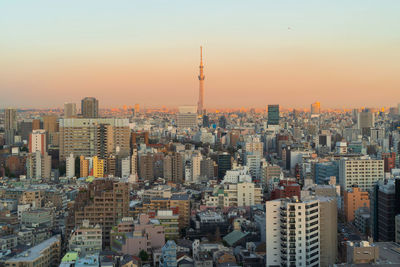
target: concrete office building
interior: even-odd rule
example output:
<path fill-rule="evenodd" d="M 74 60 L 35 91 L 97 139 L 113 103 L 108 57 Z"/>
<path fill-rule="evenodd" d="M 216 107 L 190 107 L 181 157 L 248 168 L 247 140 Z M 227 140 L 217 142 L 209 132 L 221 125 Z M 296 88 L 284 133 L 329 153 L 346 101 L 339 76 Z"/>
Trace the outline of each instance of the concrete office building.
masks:
<path fill-rule="evenodd" d="M 60 159 L 64 159 L 72 153 L 78 156 L 82 155 L 86 157 L 98 156 L 99 158 L 103 159 L 107 158 L 110 154 L 117 154 L 121 156 L 126 156 L 130 154 L 130 132 L 128 119 L 106 118 L 91 119 L 75 118 L 69 119 L 60 119 Z"/>
<path fill-rule="evenodd" d="M 336 263 L 338 241 L 337 238 L 337 201 L 336 197 L 322 197 L 317 197 L 320 202 L 320 261 L 321 267 L 326 267 L 331 266 Z"/>
<path fill-rule="evenodd" d="M 14 144 L 14 138 L 16 134 L 17 130 L 17 110 L 13 108 L 6 108 L 4 111 L 4 129 L 5 133 L 4 135 L 5 139 L 5 143 L 6 145 L 10 145 Z"/>
<path fill-rule="evenodd" d="M 370 200 L 368 192 L 357 187 L 353 187 L 344 191 L 343 195 L 344 211 L 345 218 L 347 222 L 353 222 L 355 218 L 355 213 L 357 209 L 362 208 L 369 208 L 370 206 Z"/>
<path fill-rule="evenodd" d="M 371 194 L 371 232 L 372 236 L 375 241 L 384 242 L 395 241 L 396 232 L 395 217 L 397 215 L 400 213 L 400 179 L 392 179 L 385 181 L 381 181 L 376 184 Z"/>
<path fill-rule="evenodd" d="M 138 158 L 139 160 L 139 177 L 141 180 L 145 180 L 152 181 L 154 178 L 154 167 L 153 169 L 154 163 L 154 155 L 151 153 L 148 153 L 144 154 L 140 154 Z"/>
<path fill-rule="evenodd" d="M 193 128 L 197 127 L 197 118 L 196 107 L 194 106 L 183 106 L 179 107 L 179 110 L 176 116 L 176 123 L 178 128 Z"/>
<path fill-rule="evenodd" d="M 76 104 L 74 103 L 64 103 L 64 118 L 72 118 L 77 116 Z"/>
<path fill-rule="evenodd" d="M 266 203 L 266 252 L 267 266 L 311 266 L 313 267 L 320 266 L 320 229 L 321 225 L 320 218 L 320 200 L 311 198 L 300 201 L 297 197 L 291 199 L 283 199 L 268 201 Z"/>
<path fill-rule="evenodd" d="M 280 118 L 279 109 L 279 105 L 268 105 L 268 125 L 279 125 Z"/>
<path fill-rule="evenodd" d="M 170 154 L 169 154 L 164 157 L 163 168 L 164 179 L 177 183 L 181 183 L 184 182 L 184 159 L 183 155 L 179 152 L 175 152 Z"/>
<path fill-rule="evenodd" d="M 85 98 L 81 100 L 81 113 L 83 118 L 98 118 L 99 116 L 99 106 L 98 101 L 96 98 L 92 97 L 85 97 Z"/>
<path fill-rule="evenodd" d="M 384 161 L 382 160 L 364 159 L 341 159 L 339 165 L 339 182 L 343 190 L 351 189 L 356 184 L 360 189 L 365 190 L 372 190 L 374 185 L 376 182 L 384 179 Z"/>

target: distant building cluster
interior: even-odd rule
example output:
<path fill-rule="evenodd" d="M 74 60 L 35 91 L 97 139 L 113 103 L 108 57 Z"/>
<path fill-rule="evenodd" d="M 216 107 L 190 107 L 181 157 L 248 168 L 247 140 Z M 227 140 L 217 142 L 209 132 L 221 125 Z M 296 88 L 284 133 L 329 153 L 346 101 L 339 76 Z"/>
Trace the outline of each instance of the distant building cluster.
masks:
<path fill-rule="evenodd" d="M 400 265 L 400 121 L 399 111 L 395 108 L 386 111 L 363 108 L 345 112 L 323 110 L 319 102 L 313 103 L 308 111 L 282 109 L 278 104 L 272 104 L 261 110 L 206 111 L 204 99 L 204 65 L 201 53 L 199 81 L 199 100 L 197 106 L 181 106 L 174 113 L 164 108 L 153 110 L 140 109 L 138 104 L 120 109 L 99 109 L 99 101 L 91 96 L 82 99 L 80 107 L 73 103 L 65 103 L 64 109 L 32 110 L 6 108 L 0 114 L 0 265 L 10 267 L 40 266 L 83 267 L 111 266 L 120 267 L 145 266 L 175 267 L 204 266 L 216 267 L 239 266 L 316 266 Z"/>

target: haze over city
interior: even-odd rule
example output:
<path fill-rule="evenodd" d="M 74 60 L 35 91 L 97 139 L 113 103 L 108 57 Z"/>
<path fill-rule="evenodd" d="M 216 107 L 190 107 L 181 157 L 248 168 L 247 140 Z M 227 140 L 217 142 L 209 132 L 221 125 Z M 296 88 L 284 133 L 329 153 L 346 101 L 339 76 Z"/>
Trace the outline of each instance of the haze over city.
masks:
<path fill-rule="evenodd" d="M 393 106 L 397 104 L 396 95 L 400 87 L 400 58 L 399 1 L 196 1 L 65 1 L 1 1 L 0 6 L 0 73 L 0 108 L 11 106 L 24 107 L 61 107 L 65 101 L 76 102 L 86 96 L 94 96 L 99 99 L 103 107 L 113 107 L 138 103 L 145 107 L 191 105 L 197 105 L 198 87 L 199 45 L 203 45 L 205 52 L 205 108 L 243 107 L 263 107 L 267 104 L 277 103 L 285 107 L 308 107 L 313 101 L 320 101 L 326 107 L 337 108 Z"/>

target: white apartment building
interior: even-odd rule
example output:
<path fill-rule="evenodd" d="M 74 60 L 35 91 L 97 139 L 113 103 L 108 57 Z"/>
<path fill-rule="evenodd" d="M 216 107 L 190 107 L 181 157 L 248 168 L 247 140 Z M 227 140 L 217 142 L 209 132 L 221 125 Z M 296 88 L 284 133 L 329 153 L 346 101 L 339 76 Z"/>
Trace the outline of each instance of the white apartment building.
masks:
<path fill-rule="evenodd" d="M 246 165 L 249 169 L 249 171 L 252 177 L 256 179 L 260 179 L 261 175 L 261 155 L 256 153 L 257 154 L 250 155 L 246 155 Z"/>
<path fill-rule="evenodd" d="M 343 191 L 349 189 L 354 185 L 356 185 L 363 190 L 372 190 L 375 183 L 380 180 L 384 179 L 384 160 L 375 160 L 367 158 L 363 158 L 359 159 L 341 159 L 339 166 L 339 182 Z"/>
<path fill-rule="evenodd" d="M 231 170 L 227 170 L 223 180 L 221 183 L 222 184 L 229 183 L 236 184 L 242 182 L 252 182 L 252 180 L 249 170 L 250 169 L 246 166 L 241 166 Z"/>
<path fill-rule="evenodd" d="M 295 198 L 291 199 L 279 199 L 266 202 L 266 252 L 267 266 L 310 266 L 312 267 L 320 265 L 320 204 L 318 199 L 306 199 L 302 201 Z"/>
<path fill-rule="evenodd" d="M 66 159 L 66 177 L 69 178 L 73 178 L 75 175 L 75 158 L 73 154 L 70 154 Z"/>
<path fill-rule="evenodd" d="M 242 182 L 244 183 L 230 184 L 225 184 L 215 188 L 213 194 L 206 196 L 204 201 L 206 206 L 211 207 L 237 207 L 252 206 L 257 204 L 261 204 L 262 200 L 262 188 L 258 187 L 253 183 L 249 182 Z"/>
<path fill-rule="evenodd" d="M 127 157 L 122 159 L 121 162 L 121 178 L 129 178 L 131 171 L 131 160 L 130 156 Z"/>
<path fill-rule="evenodd" d="M 39 150 L 42 155 L 47 151 L 46 136 L 46 131 L 44 130 L 38 129 L 40 130 L 33 130 L 29 137 L 29 151 L 30 153 L 34 153 Z"/>

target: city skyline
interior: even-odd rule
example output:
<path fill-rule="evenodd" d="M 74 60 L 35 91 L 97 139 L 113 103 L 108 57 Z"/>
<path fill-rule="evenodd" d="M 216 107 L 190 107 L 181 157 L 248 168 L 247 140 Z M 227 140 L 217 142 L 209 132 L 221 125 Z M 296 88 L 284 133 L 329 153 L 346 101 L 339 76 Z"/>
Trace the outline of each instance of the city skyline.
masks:
<path fill-rule="evenodd" d="M 396 25 L 400 4 L 394 0 L 382 5 L 376 1 L 328 2 L 321 4 L 311 0 L 301 3 L 254 1 L 252 5 L 235 1 L 213 3 L 209 2 L 184 4 L 177 1 L 166 3 L 160 1 L 154 10 L 152 4 L 133 1 L 122 1 L 118 5 L 96 0 L 96 6 L 76 2 L 44 4 L 45 0 L 33 3 L 27 2 L 22 6 L 13 2 L 1 3 L 0 7 L 4 12 L 0 18 L 0 29 L 3 35 L 0 47 L 2 51 L 0 67 L 4 75 L 0 78 L 0 90 L 5 93 L 0 101 L 0 107 L 14 106 L 21 107 L 61 107 L 64 102 L 77 102 L 85 96 L 97 97 L 104 108 L 124 104 L 139 103 L 143 106 L 167 106 L 196 105 L 198 98 L 198 46 L 204 45 L 207 59 L 207 92 L 204 100 L 207 108 L 258 107 L 276 103 L 288 107 L 309 107 L 310 103 L 320 100 L 324 108 L 375 106 L 394 106 L 398 102 L 393 96 L 400 86 L 397 70 L 400 66 L 398 47 L 400 35 Z"/>

